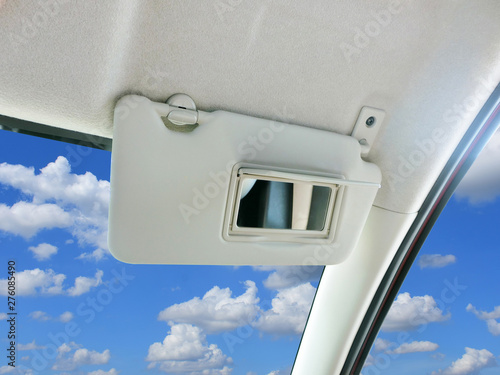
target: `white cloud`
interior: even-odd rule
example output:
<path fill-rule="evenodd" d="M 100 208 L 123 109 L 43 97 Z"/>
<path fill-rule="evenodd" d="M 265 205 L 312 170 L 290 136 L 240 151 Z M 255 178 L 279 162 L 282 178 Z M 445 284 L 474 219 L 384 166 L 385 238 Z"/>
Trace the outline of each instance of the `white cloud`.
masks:
<path fill-rule="evenodd" d="M 255 327 L 263 332 L 280 335 L 296 334 L 299 335 L 303 332 L 310 309 L 315 293 L 315 288 L 309 283 L 305 283 L 294 287 L 280 290 L 276 296 L 271 302 L 272 308 L 262 312 L 258 320 L 254 323 Z"/>
<path fill-rule="evenodd" d="M 0 313 L 0 320 L 6 320 L 8 317 L 6 313 Z"/>
<path fill-rule="evenodd" d="M 114 368 L 113 368 L 108 371 L 100 370 L 93 371 L 88 373 L 87 375 L 117 375 L 120 373 Z"/>
<path fill-rule="evenodd" d="M 432 353 L 431 358 L 432 358 L 436 360 L 440 361 L 444 360 L 445 356 L 446 358 L 445 354 L 438 352 L 433 354 Z"/>
<path fill-rule="evenodd" d="M 500 306 L 496 306 L 491 312 L 479 311 L 471 304 L 467 304 L 466 311 L 475 313 L 476 317 L 482 320 L 486 321 L 487 326 L 489 331 L 492 335 L 496 336 L 500 335 L 500 323 L 496 320 L 500 318 Z"/>
<path fill-rule="evenodd" d="M 52 245 L 46 243 L 42 243 L 37 246 L 31 246 L 30 245 L 29 250 L 33 252 L 36 259 L 40 261 L 49 259 L 52 255 L 56 254 L 58 250 L 58 248 Z"/>
<path fill-rule="evenodd" d="M 496 336 L 500 335 L 500 323 L 495 320 L 491 319 L 490 319 L 486 321 L 489 332 L 493 335 Z"/>
<path fill-rule="evenodd" d="M 110 185 L 108 181 L 98 179 L 90 172 L 80 175 L 71 173 L 71 168 L 66 158 L 59 156 L 55 162 L 50 163 L 36 174 L 34 168 L 4 163 L 0 164 L 0 183 L 20 190 L 25 194 L 32 197 L 32 202 L 19 202 L 10 208 L 0 204 L 0 229 L 29 238 L 44 228 L 67 227 L 77 239 L 80 245 L 91 245 L 101 249 L 107 250 L 107 220 L 108 214 Z"/>
<path fill-rule="evenodd" d="M 20 296 L 33 295 L 37 293 L 48 295 L 63 294 L 63 283 L 66 278 L 65 274 L 56 274 L 52 269 L 42 270 L 37 268 L 32 270 L 27 270 L 17 273 L 17 277 L 16 294 Z M 0 295 L 7 295 L 7 279 L 2 279 L 0 282 Z"/>
<path fill-rule="evenodd" d="M 311 281 L 315 281 L 319 279 L 323 270 L 324 266 L 254 266 L 253 269 L 257 271 L 272 272 L 263 282 L 264 286 L 269 289 L 277 290 L 299 285 Z"/>
<path fill-rule="evenodd" d="M 101 285 L 103 272 L 98 269 L 94 278 L 90 278 L 81 276 L 76 278 L 74 286 L 65 291 L 63 284 L 66 278 L 65 274 L 57 274 L 51 269 L 43 270 L 36 268 L 37 269 L 21 271 L 17 273 L 17 289 L 16 294 L 20 296 L 33 295 L 37 294 L 46 295 L 57 295 L 66 294 L 72 296 L 78 296 L 89 291 L 93 287 Z M 0 295 L 7 295 L 7 279 L 0 279 Z"/>
<path fill-rule="evenodd" d="M 34 320 L 43 321 L 47 321 L 51 319 L 51 318 L 46 312 L 40 311 L 34 311 L 28 315 Z"/>
<path fill-rule="evenodd" d="M 290 375 L 291 373 L 291 367 L 289 367 L 289 368 L 281 370 L 276 370 L 272 371 L 266 375 Z"/>
<path fill-rule="evenodd" d="M 59 316 L 58 320 L 64 323 L 66 323 L 70 321 L 74 318 L 74 314 L 68 311 L 66 311 Z"/>
<path fill-rule="evenodd" d="M 414 342 L 400 344 L 400 346 L 391 351 L 391 353 L 398 354 L 402 354 L 418 352 L 427 352 L 436 350 L 440 347 L 438 344 L 427 341 L 412 341 Z"/>
<path fill-rule="evenodd" d="M 418 264 L 421 268 L 441 268 L 456 262 L 456 257 L 450 254 L 446 255 L 436 254 L 424 254 L 419 257 Z"/>
<path fill-rule="evenodd" d="M 442 310 L 438 308 L 436 302 L 433 297 L 428 295 L 411 297 L 409 293 L 405 292 L 398 295 L 385 319 L 381 329 L 384 331 L 404 331 L 416 329 L 417 327 L 428 323 L 445 321 L 450 318 L 451 314 L 449 313 L 445 315 Z"/>
<path fill-rule="evenodd" d="M 1 367 L 0 368 L 0 374 L 22 375 L 32 375 L 34 374 L 32 369 L 26 368 L 23 366 L 19 366 L 13 367 L 6 365 Z"/>
<path fill-rule="evenodd" d="M 272 371 L 267 375 L 290 375 L 291 373 L 291 369 L 286 369 L 288 370 L 276 370 Z"/>
<path fill-rule="evenodd" d="M 146 359 L 148 361 L 158 361 L 175 360 L 179 361 L 186 360 L 193 360 L 202 357 L 208 349 L 206 345 L 206 337 L 200 328 L 189 324 L 172 324 L 169 334 L 165 338 L 162 343 L 156 342 L 149 347 L 148 355 Z"/>
<path fill-rule="evenodd" d="M 46 321 L 54 319 L 44 311 L 34 311 L 28 315 L 35 320 L 42 321 Z M 68 311 L 67 311 L 63 313 L 55 320 L 65 323 L 66 323 L 70 321 L 74 318 L 74 314 Z"/>
<path fill-rule="evenodd" d="M 156 368 L 167 373 L 185 373 L 209 375 L 212 374 L 230 374 L 232 370 L 226 366 L 232 364 L 232 359 L 228 357 L 220 350 L 216 344 L 207 344 L 206 337 L 201 328 L 188 324 L 171 324 L 171 328 L 168 334 L 162 342 L 155 342 L 149 347 L 148 354 L 146 361 L 151 362 L 147 368 Z"/>
<path fill-rule="evenodd" d="M 68 289 L 67 292 L 70 296 L 79 296 L 90 291 L 91 288 L 99 286 L 102 282 L 103 271 L 97 270 L 96 274 L 95 274 L 94 278 L 85 277 L 83 276 L 76 277 L 74 286 Z"/>
<path fill-rule="evenodd" d="M 466 375 L 477 374 L 480 370 L 484 368 L 497 366 L 497 363 L 493 354 L 485 349 L 479 350 L 466 347 L 465 350 L 465 354 L 460 358 L 453 362 L 451 366 L 443 370 L 431 373 L 434 375 Z"/>
<path fill-rule="evenodd" d="M 473 312 L 478 318 L 482 320 L 495 319 L 499 319 L 500 317 L 500 306 L 496 306 L 491 312 L 479 311 L 471 304 L 468 304 L 467 308 L 466 306 L 466 311 Z"/>
<path fill-rule="evenodd" d="M 500 131 L 498 129 L 478 157 L 460 183 L 456 190 L 455 194 L 458 199 L 467 199 L 471 204 L 475 204 L 494 201 L 500 194 L 500 163 L 498 162 L 500 159 Z"/>
<path fill-rule="evenodd" d="M 101 353 L 93 351 L 81 347 L 72 342 L 69 344 L 63 343 L 58 349 L 58 353 L 56 361 L 52 367 L 52 370 L 65 371 L 73 371 L 78 367 L 84 365 L 98 365 L 107 364 L 110 359 L 110 352 L 108 348 Z"/>
<path fill-rule="evenodd" d="M 28 202 L 20 201 L 10 207 L 0 203 L 0 230 L 24 237 L 26 239 L 31 238 L 42 229 L 63 228 L 69 227 L 73 222 L 71 215 L 55 204 L 35 204 Z"/>
<path fill-rule="evenodd" d="M 159 313 L 158 319 L 169 322 L 184 323 L 193 324 L 202 328 L 208 333 L 215 333 L 234 330 L 235 328 L 249 324 L 257 314 L 258 310 L 257 304 L 260 300 L 256 297 L 257 289 L 253 281 L 248 280 L 245 282 L 246 290 L 242 295 L 236 297 L 232 297 L 232 292 L 229 288 L 221 289 L 216 285 L 206 293 L 202 299 L 196 297 L 186 302 L 170 306 Z"/>
<path fill-rule="evenodd" d="M 363 365 L 363 368 L 374 365 L 375 363 L 375 358 L 370 354 L 369 353 Z M 361 375 L 363 375 L 362 373 Z"/>
<path fill-rule="evenodd" d="M 377 338 L 374 343 L 373 350 L 377 352 L 383 351 L 387 350 L 390 346 L 395 346 L 395 344 L 388 340 L 380 338 Z"/>
<path fill-rule="evenodd" d="M 17 346 L 17 350 L 21 351 L 36 350 L 43 349 L 46 347 L 37 345 L 36 344 L 34 339 L 31 343 L 25 344 L 19 343 Z"/>
<path fill-rule="evenodd" d="M 79 255 L 76 259 L 80 259 L 85 260 L 98 262 L 106 257 L 107 253 L 106 251 L 100 248 L 97 248 L 97 249 L 90 253 L 85 252 Z"/>

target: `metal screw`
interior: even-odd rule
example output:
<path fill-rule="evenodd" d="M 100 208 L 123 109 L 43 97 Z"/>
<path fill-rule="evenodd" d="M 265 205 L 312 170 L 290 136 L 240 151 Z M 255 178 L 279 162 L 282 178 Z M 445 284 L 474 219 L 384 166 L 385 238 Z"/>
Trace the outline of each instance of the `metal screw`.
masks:
<path fill-rule="evenodd" d="M 376 121 L 375 117 L 371 116 L 366 120 L 366 126 L 370 127 L 374 125 L 375 123 L 375 119 Z"/>

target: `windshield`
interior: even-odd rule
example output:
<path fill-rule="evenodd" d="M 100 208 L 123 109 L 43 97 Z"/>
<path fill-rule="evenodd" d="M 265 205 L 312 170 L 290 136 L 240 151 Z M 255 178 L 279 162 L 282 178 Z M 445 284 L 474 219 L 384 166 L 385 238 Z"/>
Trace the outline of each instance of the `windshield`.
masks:
<path fill-rule="evenodd" d="M 23 374 L 81 373 L 99 375 L 151 373 L 194 374 L 289 374 L 323 267 L 260 267 L 131 265 L 119 262 L 110 255 L 107 246 L 107 219 L 109 199 L 110 152 L 2 131 L 0 141 L 0 236 L 2 244 L 2 296 L 9 297 L 9 275 L 15 277 L 13 301 L 13 309 L 0 315 L 6 325 L 15 316 L 16 351 L 14 355 L 17 371 Z M 0 373 L 11 371 L 11 366 L 0 367 Z"/>

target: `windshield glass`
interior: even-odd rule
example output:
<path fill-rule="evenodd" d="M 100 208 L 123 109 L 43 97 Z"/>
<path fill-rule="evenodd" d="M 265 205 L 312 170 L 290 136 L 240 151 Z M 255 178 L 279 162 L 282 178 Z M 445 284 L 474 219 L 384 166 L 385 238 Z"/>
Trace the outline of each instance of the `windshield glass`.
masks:
<path fill-rule="evenodd" d="M 111 256 L 107 247 L 107 221 L 109 197 L 110 152 L 3 131 L 0 135 L 0 231 L 2 262 L 1 291 L 7 305 L 10 284 L 15 291 L 11 313 L 0 314 L 6 325 L 15 316 L 15 355 L 16 371 L 23 374 L 41 373 L 46 374 L 76 373 L 102 375 L 151 373 L 224 374 L 289 374 L 323 267 L 260 267 L 132 265 L 121 263 Z M 0 374 L 12 371 L 11 366 L 0 367 Z M 15 276 L 16 283 L 9 284 L 9 276 Z"/>

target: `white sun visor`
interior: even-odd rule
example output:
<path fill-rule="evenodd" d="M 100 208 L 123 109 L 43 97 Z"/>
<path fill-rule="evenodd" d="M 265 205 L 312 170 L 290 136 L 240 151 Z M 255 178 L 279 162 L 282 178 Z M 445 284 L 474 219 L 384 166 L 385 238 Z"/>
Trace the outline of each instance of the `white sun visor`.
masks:
<path fill-rule="evenodd" d="M 208 112 L 198 111 L 188 96 L 178 95 L 166 104 L 153 102 L 144 97 L 131 95 L 121 99 L 115 109 L 111 175 L 111 194 L 109 230 L 109 249 L 117 259 L 131 263 L 239 265 L 271 265 L 334 264 L 342 262 L 355 247 L 381 183 L 381 173 L 377 166 L 361 159 L 361 144 L 353 137 L 286 123 L 286 116 L 279 121 L 259 119 L 222 111 Z"/>

